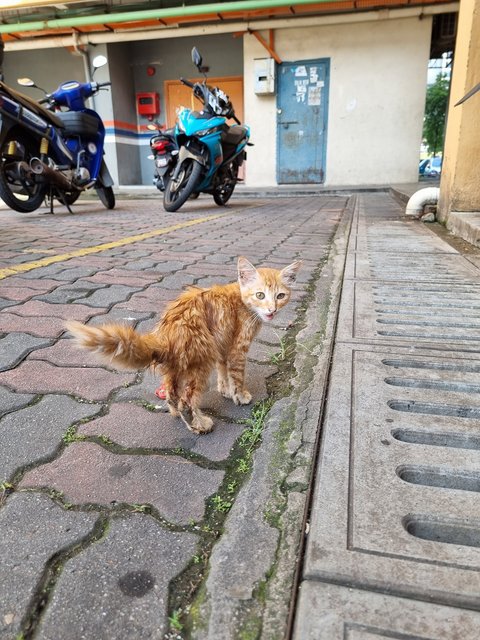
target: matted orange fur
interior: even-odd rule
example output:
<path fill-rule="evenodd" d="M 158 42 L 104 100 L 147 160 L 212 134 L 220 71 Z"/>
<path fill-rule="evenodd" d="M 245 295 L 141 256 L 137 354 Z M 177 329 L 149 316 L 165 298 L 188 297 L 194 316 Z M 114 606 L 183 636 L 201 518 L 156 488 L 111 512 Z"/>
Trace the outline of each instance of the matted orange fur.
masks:
<path fill-rule="evenodd" d="M 140 334 L 131 327 L 118 324 L 107 324 L 100 327 L 92 327 L 73 321 L 67 323 L 67 328 L 75 337 L 79 346 L 91 350 L 117 368 L 138 370 L 153 366 L 162 374 L 170 413 L 182 419 L 190 430 L 196 433 L 206 433 L 212 430 L 213 420 L 200 411 L 201 398 L 213 368 L 217 369 L 218 390 L 224 397 L 231 398 L 235 404 L 249 404 L 251 396 L 244 383 L 244 375 L 247 352 L 253 339 L 260 329 L 262 322 L 271 322 L 279 310 L 289 302 L 291 289 L 301 264 L 298 260 L 281 270 L 266 268 L 257 269 L 243 256 L 238 261 L 238 281 L 227 285 L 215 285 L 209 288 L 190 288 L 169 304 L 160 321 L 149 334 Z"/>

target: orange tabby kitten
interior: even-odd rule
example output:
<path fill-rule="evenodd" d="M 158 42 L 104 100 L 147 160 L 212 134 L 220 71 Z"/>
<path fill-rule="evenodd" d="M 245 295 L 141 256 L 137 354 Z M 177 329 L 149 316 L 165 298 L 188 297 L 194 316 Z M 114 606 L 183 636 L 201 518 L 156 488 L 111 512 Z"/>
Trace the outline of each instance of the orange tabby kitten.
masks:
<path fill-rule="evenodd" d="M 93 327 L 73 321 L 67 323 L 67 328 L 77 339 L 79 345 L 102 356 L 117 368 L 142 369 L 150 366 L 158 369 L 162 374 L 170 413 L 182 419 L 190 430 L 196 433 L 206 433 L 212 430 L 213 421 L 200 411 L 201 398 L 213 368 L 217 368 L 218 390 L 224 397 L 231 398 L 235 404 L 248 404 L 252 397 L 244 385 L 244 372 L 247 352 L 262 323 L 272 321 L 278 310 L 288 303 L 291 293 L 290 286 L 294 281 L 302 262 L 297 261 L 281 270 L 266 268 L 257 269 L 243 256 L 238 261 L 238 282 L 225 285 L 216 285 L 206 289 L 192 287 L 169 304 L 163 316 L 151 333 L 141 335 L 131 327 L 115 324 Z"/>

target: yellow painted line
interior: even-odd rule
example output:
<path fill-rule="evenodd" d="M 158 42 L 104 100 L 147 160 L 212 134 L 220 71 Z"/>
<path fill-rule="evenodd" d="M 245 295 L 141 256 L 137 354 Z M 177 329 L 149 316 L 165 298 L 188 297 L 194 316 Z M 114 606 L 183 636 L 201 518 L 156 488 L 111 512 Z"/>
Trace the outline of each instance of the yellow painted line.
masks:
<path fill-rule="evenodd" d="M 0 279 L 26 272 L 77 257 L 81 257 L 130 244 L 154 237 L 162 235 L 181 229 L 199 224 L 223 217 L 231 213 L 222 213 L 194 219 L 159 229 L 128 237 L 118 240 L 90 247 L 83 248 L 63 254 L 51 256 L 33 262 L 16 265 L 12 267 L 0 269 Z"/>

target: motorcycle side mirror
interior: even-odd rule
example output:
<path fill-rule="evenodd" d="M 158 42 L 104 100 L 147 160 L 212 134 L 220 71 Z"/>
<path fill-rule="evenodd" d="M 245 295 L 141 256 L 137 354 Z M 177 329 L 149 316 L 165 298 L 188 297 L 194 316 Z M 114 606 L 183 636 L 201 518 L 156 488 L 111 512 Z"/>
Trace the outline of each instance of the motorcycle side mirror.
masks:
<path fill-rule="evenodd" d="M 98 55 L 93 59 L 92 64 L 93 68 L 96 69 L 101 67 L 107 64 L 107 58 L 103 55 Z"/>
<path fill-rule="evenodd" d="M 202 57 L 200 53 L 196 47 L 192 47 L 192 61 L 194 65 L 198 68 L 202 65 Z"/>
<path fill-rule="evenodd" d="M 107 58 L 103 55 L 98 55 L 92 60 L 92 64 L 93 70 L 91 76 L 92 74 L 92 79 L 97 69 L 107 64 Z"/>
<path fill-rule="evenodd" d="M 30 87 L 35 88 L 41 91 L 46 95 L 48 95 L 47 94 L 46 90 L 41 87 L 40 87 L 31 79 L 27 77 L 23 77 L 25 78 L 18 78 L 17 81 L 18 84 L 25 87 Z"/>
<path fill-rule="evenodd" d="M 17 78 L 17 83 L 22 86 L 29 87 L 34 87 L 36 86 L 33 80 L 27 77 L 22 77 L 24 78 Z"/>

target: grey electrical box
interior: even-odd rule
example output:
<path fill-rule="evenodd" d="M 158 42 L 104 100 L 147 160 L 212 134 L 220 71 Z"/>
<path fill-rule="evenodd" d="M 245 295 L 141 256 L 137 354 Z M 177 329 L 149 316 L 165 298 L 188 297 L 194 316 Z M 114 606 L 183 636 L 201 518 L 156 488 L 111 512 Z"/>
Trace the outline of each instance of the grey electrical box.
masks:
<path fill-rule="evenodd" d="M 254 59 L 254 72 L 255 76 L 254 81 L 254 92 L 258 95 L 270 95 L 275 93 L 275 60 L 272 58 L 262 58 L 260 59 Z"/>

